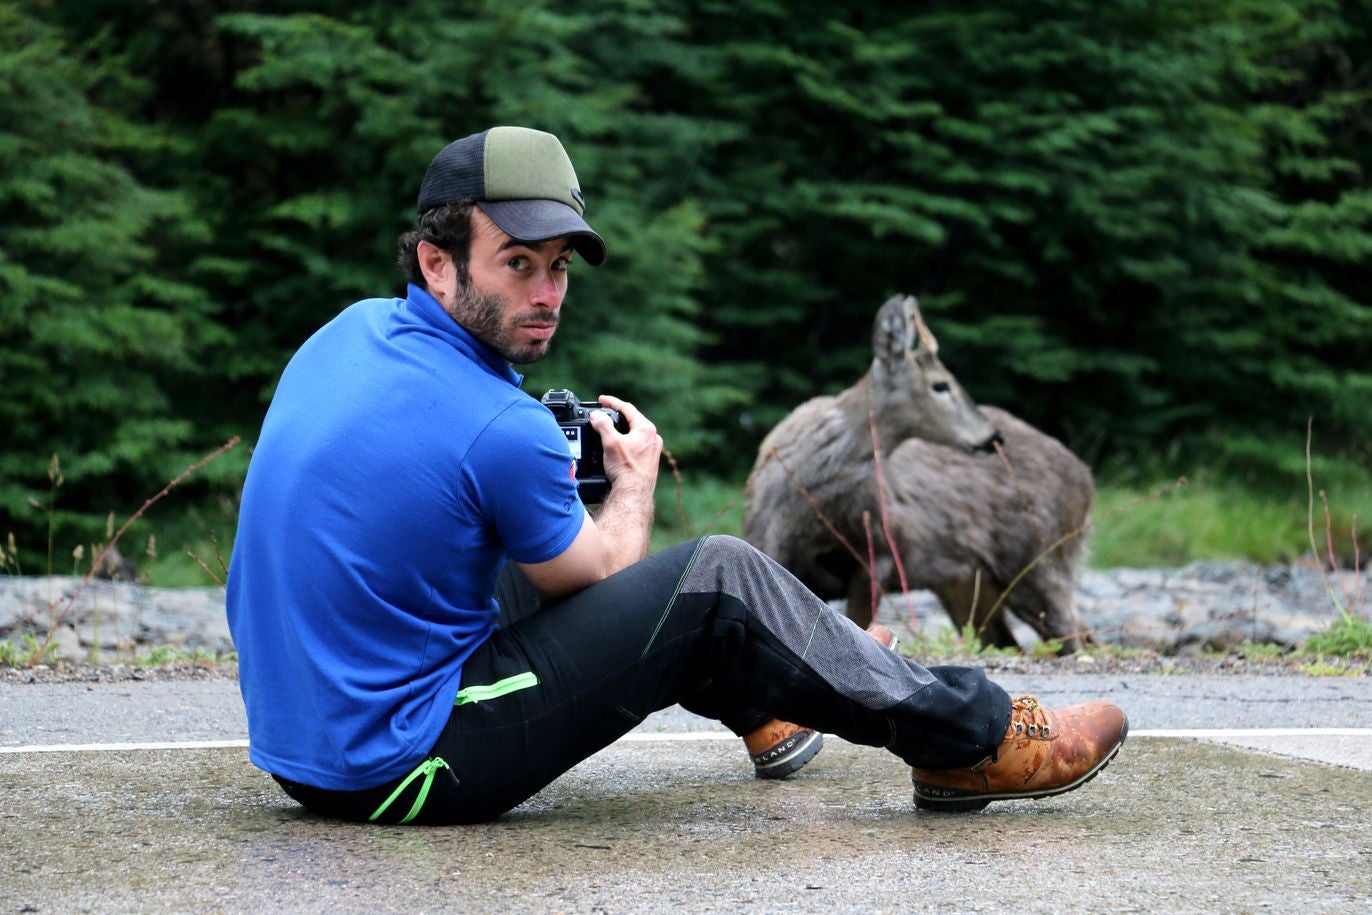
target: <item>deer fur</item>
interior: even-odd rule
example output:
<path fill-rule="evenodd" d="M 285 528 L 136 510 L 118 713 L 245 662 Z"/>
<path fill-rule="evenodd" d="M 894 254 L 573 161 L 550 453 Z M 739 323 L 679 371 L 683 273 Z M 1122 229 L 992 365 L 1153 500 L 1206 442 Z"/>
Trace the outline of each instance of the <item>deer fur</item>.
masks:
<path fill-rule="evenodd" d="M 1017 643 L 1003 614 L 1007 609 L 1045 639 L 1060 639 L 1066 652 L 1082 646 L 1085 634 L 1072 606 L 1075 570 L 1083 554 L 1094 492 L 1090 470 L 1059 442 L 998 408 L 979 408 L 937 357 L 937 342 L 922 321 L 915 298 L 898 295 L 881 307 L 874 325 L 872 367 L 858 383 L 838 395 L 815 398 L 799 406 L 764 438 L 749 481 L 743 523 L 743 537 L 782 563 L 822 598 L 848 598 L 848 615 L 864 627 L 870 621 L 869 536 L 879 591 L 898 592 L 905 586 L 933 590 L 959 630 L 972 623 L 985 643 L 1011 648 Z M 884 501 L 878 491 L 876 448 L 879 452 Z"/>

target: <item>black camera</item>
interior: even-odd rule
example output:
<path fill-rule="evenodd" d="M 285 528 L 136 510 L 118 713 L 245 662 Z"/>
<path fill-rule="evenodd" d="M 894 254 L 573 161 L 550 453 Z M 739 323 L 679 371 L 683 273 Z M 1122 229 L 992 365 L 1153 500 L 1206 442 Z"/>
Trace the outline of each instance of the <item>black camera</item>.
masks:
<path fill-rule="evenodd" d="M 600 436 L 590 423 L 591 414 L 598 412 L 607 414 L 616 429 L 623 434 L 629 431 L 628 421 L 617 411 L 603 406 L 596 402 L 582 402 L 570 389 L 551 389 L 540 400 L 553 414 L 567 439 L 569 447 L 576 464 L 576 479 L 581 500 L 586 505 L 602 503 L 611 486 L 605 472 L 603 446 Z"/>

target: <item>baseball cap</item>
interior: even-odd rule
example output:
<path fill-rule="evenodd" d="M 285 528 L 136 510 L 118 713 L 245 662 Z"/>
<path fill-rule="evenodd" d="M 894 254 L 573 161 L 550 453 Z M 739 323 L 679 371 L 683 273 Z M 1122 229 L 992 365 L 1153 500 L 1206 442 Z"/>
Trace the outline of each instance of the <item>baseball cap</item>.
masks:
<path fill-rule="evenodd" d="M 539 242 L 568 235 L 575 251 L 592 267 L 604 262 L 607 250 L 601 237 L 583 220 L 584 202 L 573 166 L 559 140 L 552 134 L 522 127 L 500 126 L 451 142 L 434 157 L 421 184 L 416 211 L 420 213 L 441 205 L 469 200 L 477 203 L 485 214 L 506 234 L 522 242 Z"/>

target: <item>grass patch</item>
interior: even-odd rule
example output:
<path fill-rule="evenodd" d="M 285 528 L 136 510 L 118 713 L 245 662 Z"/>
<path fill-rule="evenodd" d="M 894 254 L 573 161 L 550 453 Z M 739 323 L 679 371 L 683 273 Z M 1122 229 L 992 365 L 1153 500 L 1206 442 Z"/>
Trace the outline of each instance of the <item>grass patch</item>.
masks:
<path fill-rule="evenodd" d="M 155 645 L 116 651 L 100 655 L 104 659 L 96 663 L 120 663 L 139 668 L 158 668 L 172 666 L 216 667 L 237 662 L 237 652 L 232 650 L 217 652 L 201 647 L 188 648 L 181 646 Z M 11 639 L 0 639 L 0 667 L 28 667 L 38 664 L 80 666 L 83 662 L 49 657 L 57 646 L 44 644 L 42 640 L 30 634 L 25 634 L 18 643 Z"/>
<path fill-rule="evenodd" d="M 950 626 L 941 626 L 932 634 L 920 633 L 912 638 L 903 638 L 900 647 L 901 654 L 914 657 L 985 657 L 1018 655 L 1026 652 L 1038 658 L 1054 654 L 1062 646 L 1056 642 L 1040 643 L 1025 649 L 1002 648 L 984 643 L 970 621 L 959 631 Z"/>
<path fill-rule="evenodd" d="M 1353 659 L 1345 658 L 1328 658 L 1318 657 L 1315 661 L 1301 666 L 1302 672 L 1309 676 L 1326 677 L 1364 676 L 1372 671 L 1372 662 L 1359 662 Z"/>
<path fill-rule="evenodd" d="M 654 552 L 683 541 L 711 534 L 740 535 L 744 503 L 742 481 L 684 475 L 678 480 L 665 472 L 659 479 L 656 495 L 656 509 L 651 548 Z"/>
<path fill-rule="evenodd" d="M 1310 555 L 1307 494 L 1304 480 L 1293 480 L 1291 488 L 1283 491 L 1249 487 L 1202 472 L 1184 485 L 1098 482 L 1087 561 L 1095 568 L 1181 566 L 1199 560 L 1225 561 L 1246 560 L 1261 564 L 1287 563 Z M 711 533 L 739 535 L 744 504 L 742 480 L 684 476 L 679 483 L 665 472 L 659 481 L 652 547 L 655 551 L 678 542 Z M 1328 492 L 1330 518 L 1329 529 L 1336 558 L 1347 569 L 1356 557 L 1364 569 L 1372 560 L 1372 475 L 1366 480 L 1341 481 L 1339 488 Z M 1327 551 L 1323 505 L 1317 494 L 1315 508 L 1315 533 L 1321 553 Z M 1352 538 L 1355 519 L 1367 521 L 1357 525 L 1356 541 Z"/>
<path fill-rule="evenodd" d="M 201 647 L 190 649 L 177 646 L 153 646 L 141 654 L 134 653 L 127 661 L 133 666 L 149 668 L 186 665 L 210 667 L 237 662 L 237 653 L 233 651 L 223 652 L 213 652 Z"/>
<path fill-rule="evenodd" d="M 1292 652 L 1285 646 L 1280 644 L 1266 643 L 1256 643 L 1246 640 L 1235 652 L 1238 656 L 1259 661 L 1275 661 L 1287 656 Z"/>
<path fill-rule="evenodd" d="M 237 526 L 237 503 L 226 497 L 178 512 L 166 512 L 148 521 L 148 527 L 155 537 L 155 549 L 150 556 L 145 549 L 140 556 L 131 556 L 139 570 L 141 579 L 150 586 L 167 588 L 210 587 L 223 584 L 225 577 L 224 567 L 229 562 Z"/>
<path fill-rule="evenodd" d="M 1089 561 L 1096 568 L 1177 566 L 1200 560 L 1247 560 L 1262 564 L 1286 563 L 1310 552 L 1308 525 L 1308 499 L 1303 480 L 1289 491 L 1256 490 L 1216 480 L 1203 473 L 1195 480 L 1153 498 L 1158 487 L 1100 484 L 1094 509 Z M 1346 484 L 1340 492 L 1329 492 L 1330 527 L 1336 558 L 1347 568 L 1354 562 L 1353 519 L 1370 519 L 1357 530 L 1357 555 L 1364 565 L 1372 549 L 1372 480 Z M 1323 506 L 1316 498 L 1315 528 L 1321 551 L 1326 546 Z"/>
<path fill-rule="evenodd" d="M 55 646 L 44 642 L 31 634 L 24 634 L 18 644 L 9 639 L 0 640 L 0 666 L 19 667 L 42 663 L 51 652 L 55 650 Z"/>
<path fill-rule="evenodd" d="M 1310 636 L 1303 647 L 1305 653 L 1319 655 L 1372 657 L 1372 620 L 1352 613 L 1347 610 L 1342 610 L 1338 619 L 1333 622 L 1328 630 Z"/>

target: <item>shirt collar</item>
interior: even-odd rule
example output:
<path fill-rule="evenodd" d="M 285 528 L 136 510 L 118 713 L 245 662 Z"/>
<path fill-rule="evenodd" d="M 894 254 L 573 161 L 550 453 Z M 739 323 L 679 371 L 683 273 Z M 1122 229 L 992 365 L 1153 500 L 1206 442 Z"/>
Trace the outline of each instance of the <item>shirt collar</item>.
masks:
<path fill-rule="evenodd" d="M 494 373 L 517 387 L 523 384 L 524 376 L 516 371 L 500 354 L 474 336 L 447 313 L 442 306 L 427 290 L 412 283 L 407 285 L 407 301 L 410 311 L 446 338 L 457 348 L 483 363 Z"/>

